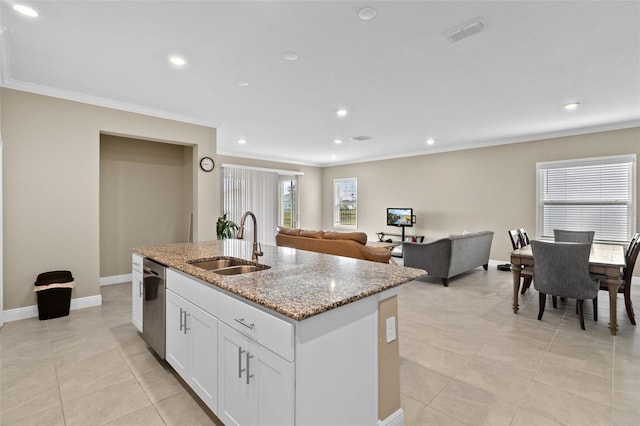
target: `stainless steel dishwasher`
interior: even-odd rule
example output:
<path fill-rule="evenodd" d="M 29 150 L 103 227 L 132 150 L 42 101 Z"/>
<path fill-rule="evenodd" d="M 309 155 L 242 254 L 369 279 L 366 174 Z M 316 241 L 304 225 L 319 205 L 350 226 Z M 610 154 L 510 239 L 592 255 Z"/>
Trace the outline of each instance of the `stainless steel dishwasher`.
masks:
<path fill-rule="evenodd" d="M 163 359 L 165 359 L 165 313 L 166 267 L 163 265 L 149 259 L 145 258 L 143 262 L 143 286 L 144 290 L 143 309 L 143 338 L 152 349 Z"/>

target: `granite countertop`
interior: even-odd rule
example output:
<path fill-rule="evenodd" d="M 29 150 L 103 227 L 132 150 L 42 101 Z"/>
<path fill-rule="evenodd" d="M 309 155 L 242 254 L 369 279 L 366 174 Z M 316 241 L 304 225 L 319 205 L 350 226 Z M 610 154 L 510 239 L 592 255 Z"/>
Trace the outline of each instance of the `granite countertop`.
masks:
<path fill-rule="evenodd" d="M 221 256 L 251 259 L 252 243 L 244 240 L 226 239 L 227 240 L 196 243 L 172 244 L 133 248 L 134 252 L 270 309 L 294 320 L 299 321 L 411 281 L 427 273 L 423 270 L 405 267 L 281 247 L 262 245 L 263 254 L 257 263 L 269 265 L 270 269 L 239 275 L 223 276 L 192 265 L 187 262 Z"/>

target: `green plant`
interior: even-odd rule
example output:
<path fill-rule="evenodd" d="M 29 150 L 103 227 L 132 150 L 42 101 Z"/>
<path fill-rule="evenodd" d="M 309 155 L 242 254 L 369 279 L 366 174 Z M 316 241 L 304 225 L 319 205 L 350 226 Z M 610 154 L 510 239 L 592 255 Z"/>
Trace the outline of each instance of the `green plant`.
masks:
<path fill-rule="evenodd" d="M 232 238 L 234 233 L 238 229 L 238 225 L 234 222 L 227 219 L 228 212 L 224 214 L 218 218 L 216 225 L 217 239 L 221 239 Z"/>

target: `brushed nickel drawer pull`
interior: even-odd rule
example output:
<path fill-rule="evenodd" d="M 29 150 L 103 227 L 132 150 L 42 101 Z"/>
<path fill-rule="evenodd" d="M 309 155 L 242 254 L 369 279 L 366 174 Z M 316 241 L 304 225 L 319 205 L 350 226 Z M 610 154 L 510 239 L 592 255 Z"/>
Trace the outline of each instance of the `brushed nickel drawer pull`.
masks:
<path fill-rule="evenodd" d="M 254 323 L 248 324 L 246 323 L 244 318 L 237 319 L 236 317 L 235 321 L 246 327 L 250 329 L 253 329 L 255 324 Z"/>

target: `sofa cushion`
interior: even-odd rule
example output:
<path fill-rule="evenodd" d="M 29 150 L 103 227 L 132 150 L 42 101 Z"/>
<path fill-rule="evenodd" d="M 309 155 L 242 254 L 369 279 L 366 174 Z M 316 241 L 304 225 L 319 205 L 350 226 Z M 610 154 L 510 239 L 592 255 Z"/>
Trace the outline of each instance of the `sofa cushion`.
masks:
<path fill-rule="evenodd" d="M 277 227 L 278 233 L 279 233 L 287 235 L 298 236 L 300 235 L 300 229 L 296 229 L 279 226 Z"/>
<path fill-rule="evenodd" d="M 357 242 L 363 245 L 365 245 L 367 241 L 367 235 L 362 232 L 328 232 L 330 231 L 324 233 L 324 238 L 334 240 L 352 240 Z"/>
<path fill-rule="evenodd" d="M 325 233 L 324 231 L 310 230 L 302 230 L 301 228 L 299 235 L 299 236 L 309 238 L 316 238 L 321 239 L 323 238 Z"/>

